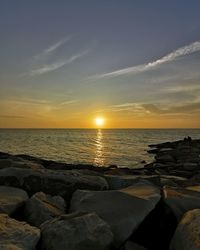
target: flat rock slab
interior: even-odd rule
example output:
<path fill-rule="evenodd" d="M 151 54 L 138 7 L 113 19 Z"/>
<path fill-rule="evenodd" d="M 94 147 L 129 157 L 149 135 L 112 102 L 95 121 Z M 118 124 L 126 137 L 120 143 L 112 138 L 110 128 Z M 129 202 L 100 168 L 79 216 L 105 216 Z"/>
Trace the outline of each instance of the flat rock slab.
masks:
<path fill-rule="evenodd" d="M 25 215 L 26 221 L 32 225 L 39 227 L 40 225 L 46 221 L 65 213 L 66 209 L 66 204 L 63 198 L 59 196 L 55 196 L 47 195 L 44 193 L 40 192 L 35 194 L 28 200 L 27 201 L 25 205 Z"/>
<path fill-rule="evenodd" d="M 113 240 L 113 234 L 110 229 L 109 225 L 100 218 L 94 213 L 74 213 L 72 214 L 64 215 L 58 218 L 49 221 L 41 225 L 42 241 L 42 247 L 46 250 L 56 250 L 60 249 L 79 250 L 108 250 Z"/>
<path fill-rule="evenodd" d="M 116 190 L 128 187 L 129 186 L 136 184 L 139 180 L 147 180 L 155 184 L 159 185 L 160 183 L 160 179 L 158 175 L 149 175 L 151 176 L 145 175 L 123 175 L 119 176 L 115 175 L 104 175 L 104 178 L 107 180 L 109 187 L 110 190 Z"/>
<path fill-rule="evenodd" d="M 11 250 L 11 249 L 16 250 L 14 249 L 27 250 L 31 249 L 29 250 L 35 249 L 40 237 L 40 230 L 37 228 L 31 226 L 24 222 L 20 222 L 10 218 L 7 214 L 0 214 L 0 249 Z"/>
<path fill-rule="evenodd" d="M 28 198 L 29 198 L 27 194 L 24 190 L 12 187 L 4 186 L 0 186 L 0 212 L 2 213 L 6 213 L 9 215 L 10 215 L 16 211 L 19 207 L 23 205 Z"/>
<path fill-rule="evenodd" d="M 78 211 L 95 212 L 105 221 L 110 225 L 111 229 L 114 234 L 114 245 L 118 247 L 127 240 L 130 236 L 137 228 L 144 219 L 154 208 L 160 199 L 160 190 L 148 181 L 141 181 L 134 185 L 124 189 L 113 191 L 89 191 L 79 190 L 75 192 L 72 198 L 71 203 L 70 211 L 73 212 Z"/>
<path fill-rule="evenodd" d="M 53 195 L 59 195 L 65 197 L 67 200 L 75 190 L 80 189 L 103 190 L 108 188 L 108 185 L 105 179 L 99 176 L 85 175 L 76 171 L 72 170 L 60 171 L 55 171 L 43 169 L 39 170 L 25 169 L 15 168 L 9 167 L 11 168 L 0 169 L 0 185 L 6 185 L 21 188 L 27 191 L 29 195 L 42 191 L 42 192 Z"/>
<path fill-rule="evenodd" d="M 170 249 L 171 250 L 199 250 L 200 248 L 200 209 L 195 209 L 189 211 L 184 215 L 177 228 L 171 242 Z"/>
<path fill-rule="evenodd" d="M 190 190 L 189 190 L 182 188 L 171 187 L 165 186 L 163 189 L 164 201 L 168 206 L 176 217 L 179 222 L 181 218 L 187 211 L 197 208 L 200 208 L 200 193 L 196 191 Z"/>

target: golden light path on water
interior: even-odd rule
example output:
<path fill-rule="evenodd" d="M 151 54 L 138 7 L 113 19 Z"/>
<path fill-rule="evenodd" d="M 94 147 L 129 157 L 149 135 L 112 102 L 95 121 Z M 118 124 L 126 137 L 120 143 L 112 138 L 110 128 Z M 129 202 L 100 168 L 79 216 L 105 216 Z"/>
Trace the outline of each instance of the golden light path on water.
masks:
<path fill-rule="evenodd" d="M 96 141 L 95 139 L 96 148 L 94 161 L 94 165 L 102 166 L 104 165 L 103 150 L 103 134 L 101 129 L 98 129 L 97 134 Z"/>

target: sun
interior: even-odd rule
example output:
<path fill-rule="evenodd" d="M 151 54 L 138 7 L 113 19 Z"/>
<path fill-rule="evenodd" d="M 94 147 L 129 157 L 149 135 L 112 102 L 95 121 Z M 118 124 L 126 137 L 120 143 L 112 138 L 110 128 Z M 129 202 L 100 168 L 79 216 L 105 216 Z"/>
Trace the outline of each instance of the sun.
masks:
<path fill-rule="evenodd" d="M 97 127 L 102 127 L 105 123 L 105 119 L 102 117 L 99 117 L 95 118 L 95 123 Z"/>

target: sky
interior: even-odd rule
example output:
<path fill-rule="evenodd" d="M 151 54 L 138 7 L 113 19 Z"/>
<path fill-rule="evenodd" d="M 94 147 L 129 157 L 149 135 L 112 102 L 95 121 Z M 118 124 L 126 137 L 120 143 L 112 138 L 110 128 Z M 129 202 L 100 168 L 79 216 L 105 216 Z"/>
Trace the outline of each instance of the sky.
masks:
<path fill-rule="evenodd" d="M 105 128 L 200 128 L 200 0 L 139 0 L 31 0 L 0 0 L 0 128 L 95 128 L 94 117 L 105 117 Z"/>

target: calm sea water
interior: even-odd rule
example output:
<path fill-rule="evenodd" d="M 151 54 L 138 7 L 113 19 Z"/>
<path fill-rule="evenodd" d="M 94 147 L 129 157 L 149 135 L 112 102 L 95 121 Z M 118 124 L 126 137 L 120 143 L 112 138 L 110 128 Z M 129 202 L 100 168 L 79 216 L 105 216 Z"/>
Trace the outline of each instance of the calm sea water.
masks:
<path fill-rule="evenodd" d="M 94 164 L 99 166 L 106 165 L 115 164 L 121 167 L 129 167 L 133 168 L 138 166 L 143 159 L 148 162 L 152 160 L 152 156 L 146 153 L 149 144 L 173 140 L 177 140 L 189 135 L 193 138 L 200 138 L 200 129 L 103 129 L 99 130 L 93 129 L 0 129 L 0 151 L 16 154 L 26 154 L 52 160 L 60 161 L 68 163 L 85 163 Z"/>

